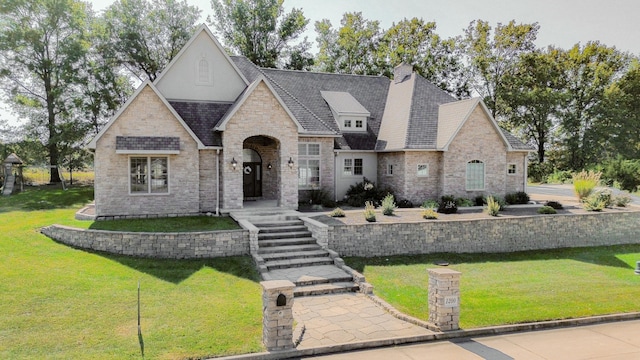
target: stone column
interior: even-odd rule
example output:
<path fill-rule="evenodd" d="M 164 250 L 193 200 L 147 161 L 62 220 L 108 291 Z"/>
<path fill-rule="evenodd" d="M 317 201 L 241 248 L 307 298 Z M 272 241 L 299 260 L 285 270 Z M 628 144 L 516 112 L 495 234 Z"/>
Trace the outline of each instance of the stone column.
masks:
<path fill-rule="evenodd" d="M 450 269 L 442 268 L 428 269 L 429 278 L 428 289 L 428 300 L 429 316 L 428 320 L 442 331 L 459 330 L 460 306 L 460 298 L 459 281 L 461 273 Z"/>
<path fill-rule="evenodd" d="M 274 280 L 260 282 L 263 288 L 263 342 L 269 351 L 277 351 L 290 349 L 294 348 L 293 337 L 293 315 L 292 308 L 294 299 L 293 292 L 295 286 L 291 281 L 283 280 Z"/>

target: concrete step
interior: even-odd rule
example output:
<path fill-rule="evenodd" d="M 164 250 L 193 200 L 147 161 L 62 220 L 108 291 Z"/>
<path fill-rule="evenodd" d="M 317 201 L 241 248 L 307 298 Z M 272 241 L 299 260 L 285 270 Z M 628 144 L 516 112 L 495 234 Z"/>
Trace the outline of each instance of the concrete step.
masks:
<path fill-rule="evenodd" d="M 354 278 L 345 273 L 343 276 L 328 278 L 302 277 L 294 282 L 297 287 L 301 287 L 315 285 L 337 283 L 352 283 Z"/>
<path fill-rule="evenodd" d="M 283 251 L 283 252 L 260 254 L 261 257 L 266 261 L 286 260 L 299 259 L 309 258 L 316 257 L 327 257 L 330 255 L 327 251 L 320 249 L 314 249 L 316 250 L 298 251 L 293 252 L 289 251 Z"/>
<path fill-rule="evenodd" d="M 336 282 L 338 283 L 317 284 L 313 285 L 301 286 L 296 286 L 294 289 L 294 296 L 306 296 L 323 295 L 341 293 L 351 292 L 355 292 L 359 290 L 359 286 L 351 282 Z"/>
<path fill-rule="evenodd" d="M 259 247 L 258 254 L 262 255 L 265 254 L 284 252 L 297 252 L 302 251 L 317 250 L 321 248 L 314 240 L 313 244 L 291 245 L 277 246 Z"/>
<path fill-rule="evenodd" d="M 292 246 L 290 245 L 304 245 L 317 244 L 315 239 L 311 237 L 301 237 L 297 238 L 275 239 L 258 239 L 258 245 L 260 249 L 267 247 Z"/>
<path fill-rule="evenodd" d="M 261 240 L 282 239 L 299 238 L 307 237 L 311 237 L 311 232 L 307 231 L 294 231 L 290 232 L 282 232 L 268 233 L 264 233 L 258 232 L 258 239 Z"/>
<path fill-rule="evenodd" d="M 265 222 L 256 222 L 252 224 L 256 226 L 256 227 L 261 228 L 275 227 L 288 226 L 293 226 L 304 225 L 303 221 L 299 220 L 281 220 L 283 221 Z"/>
<path fill-rule="evenodd" d="M 258 226 L 260 234 L 277 233 L 300 232 L 305 232 L 309 230 L 303 225 L 284 225 L 282 226 L 272 226 L 266 227 Z"/>
<path fill-rule="evenodd" d="M 313 266 L 326 265 L 330 265 L 334 263 L 333 259 L 329 257 L 313 257 L 311 258 L 306 258 L 278 260 L 269 261 L 265 261 L 264 265 L 266 266 L 268 270 L 279 269 L 283 269 L 299 267 Z"/>

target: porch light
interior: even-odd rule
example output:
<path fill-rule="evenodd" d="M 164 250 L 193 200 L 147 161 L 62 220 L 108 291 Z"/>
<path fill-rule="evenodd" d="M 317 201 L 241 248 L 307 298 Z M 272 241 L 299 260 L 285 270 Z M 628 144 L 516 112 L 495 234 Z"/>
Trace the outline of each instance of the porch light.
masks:
<path fill-rule="evenodd" d="M 291 168 L 293 168 L 294 162 L 290 156 L 290 159 L 288 161 L 288 166 Z"/>
<path fill-rule="evenodd" d="M 237 168 L 237 164 L 238 164 L 234 157 L 231 162 L 231 164 L 234 170 Z"/>
<path fill-rule="evenodd" d="M 268 163 L 267 168 L 269 170 L 273 169 L 272 168 L 272 164 L 270 163 Z"/>

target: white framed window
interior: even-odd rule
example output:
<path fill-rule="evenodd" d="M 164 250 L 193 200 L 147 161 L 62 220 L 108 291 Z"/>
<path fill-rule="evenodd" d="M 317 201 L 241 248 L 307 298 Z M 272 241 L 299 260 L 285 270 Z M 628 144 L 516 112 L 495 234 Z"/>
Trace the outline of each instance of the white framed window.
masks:
<path fill-rule="evenodd" d="M 169 168 L 169 164 L 168 157 L 137 157 L 130 157 L 129 163 L 130 185 L 130 194 L 167 194 L 169 191 L 169 178 L 168 174 Z"/>
<path fill-rule="evenodd" d="M 517 173 L 517 165 L 513 163 L 507 165 L 507 174 L 512 175 L 518 174 Z"/>
<path fill-rule="evenodd" d="M 320 184 L 320 143 L 299 143 L 298 148 L 298 187 L 301 189 L 319 188 Z"/>
<path fill-rule="evenodd" d="M 351 128 L 352 126 L 352 121 L 350 119 L 346 119 L 345 121 L 344 119 L 344 128 Z"/>
<path fill-rule="evenodd" d="M 361 120 L 356 120 L 355 123 L 355 127 L 359 129 L 362 129 L 363 127 L 363 121 Z"/>
<path fill-rule="evenodd" d="M 195 80 L 196 85 L 206 85 L 208 86 L 213 85 L 212 73 L 210 63 L 206 58 L 206 54 L 201 54 L 201 56 L 196 62 L 196 67 L 195 71 L 196 81 Z"/>
<path fill-rule="evenodd" d="M 466 190 L 470 191 L 477 190 L 485 190 L 485 167 L 483 162 L 479 160 L 471 160 L 466 165 Z"/>
<path fill-rule="evenodd" d="M 347 158 L 349 159 L 344 159 L 343 164 L 343 176 L 359 176 L 363 175 L 363 158 Z"/>
<path fill-rule="evenodd" d="M 385 175 L 388 176 L 393 176 L 393 164 L 387 164 L 386 169 Z"/>
<path fill-rule="evenodd" d="M 420 177 L 428 177 L 429 175 L 429 168 L 428 164 L 418 164 L 417 167 L 417 176 Z"/>

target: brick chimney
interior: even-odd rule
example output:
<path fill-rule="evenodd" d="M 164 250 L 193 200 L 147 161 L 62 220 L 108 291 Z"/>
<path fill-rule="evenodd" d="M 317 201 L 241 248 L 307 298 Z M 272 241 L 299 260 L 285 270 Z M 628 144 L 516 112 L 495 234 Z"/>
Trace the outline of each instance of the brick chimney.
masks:
<path fill-rule="evenodd" d="M 413 66 L 405 63 L 404 62 L 394 68 L 394 83 L 400 83 L 410 78 L 410 77 L 413 72 Z"/>

